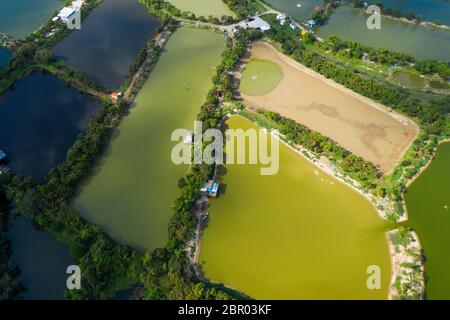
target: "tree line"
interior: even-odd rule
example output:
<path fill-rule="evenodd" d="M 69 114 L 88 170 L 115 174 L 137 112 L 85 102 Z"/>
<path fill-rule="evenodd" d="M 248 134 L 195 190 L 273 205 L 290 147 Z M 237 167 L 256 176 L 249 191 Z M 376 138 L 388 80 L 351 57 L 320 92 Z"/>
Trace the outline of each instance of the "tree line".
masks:
<path fill-rule="evenodd" d="M 385 81 L 375 79 L 356 70 L 328 59 L 308 49 L 308 43 L 316 40 L 311 36 L 307 37 L 310 33 L 300 36 L 289 28 L 276 23 L 273 16 L 268 15 L 264 18 L 271 22 L 272 28 L 265 34 L 268 38 L 280 44 L 281 50 L 286 54 L 307 67 L 338 83 L 358 93 L 406 115 L 420 123 L 420 131 L 419 135 L 392 174 L 381 179 L 375 189 L 377 194 L 386 195 L 395 201 L 395 212 L 391 213 L 393 217 L 404 213 L 402 194 L 406 189 L 406 184 L 432 156 L 439 139 L 450 136 L 450 128 L 448 117 L 450 110 L 450 97 L 443 95 L 423 94 L 419 95 L 401 87 L 389 84 Z M 448 65 L 437 62 L 428 61 L 415 64 L 419 67 L 430 72 L 436 71 L 439 66 L 447 69 Z M 410 59 L 384 50 L 382 54 L 398 59 Z M 330 46 L 337 46 L 338 50 L 342 50 L 342 41 L 335 39 Z M 350 44 L 357 48 L 358 44 Z"/>

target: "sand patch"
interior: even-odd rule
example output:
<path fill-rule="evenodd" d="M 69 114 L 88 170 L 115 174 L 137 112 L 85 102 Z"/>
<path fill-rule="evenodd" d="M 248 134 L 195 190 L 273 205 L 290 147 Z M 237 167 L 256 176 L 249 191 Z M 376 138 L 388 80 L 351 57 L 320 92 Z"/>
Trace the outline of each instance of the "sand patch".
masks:
<path fill-rule="evenodd" d="M 251 108 L 261 108 L 275 111 L 329 137 L 350 151 L 379 166 L 384 173 L 391 171 L 418 133 L 418 127 L 412 120 L 394 112 L 390 112 L 387 108 L 336 83 L 307 68 L 279 52 L 272 46 L 264 42 L 256 42 L 251 49 L 251 58 L 268 60 L 279 64 L 283 71 L 284 77 L 274 90 L 261 96 L 250 96 L 242 93 L 242 97 Z"/>

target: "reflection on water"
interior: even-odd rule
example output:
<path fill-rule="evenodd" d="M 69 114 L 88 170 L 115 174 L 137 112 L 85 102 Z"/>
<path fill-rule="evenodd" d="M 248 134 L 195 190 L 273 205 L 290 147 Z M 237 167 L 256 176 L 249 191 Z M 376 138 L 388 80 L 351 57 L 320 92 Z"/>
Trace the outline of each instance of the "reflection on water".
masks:
<path fill-rule="evenodd" d="M 47 76 L 41 73 L 37 73 L 16 82 L 15 86 L 0 97 L 0 148 L 7 153 L 10 161 L 9 165 L 12 171 L 33 176 L 38 179 L 43 179 L 52 167 L 64 161 L 68 150 L 72 145 L 78 135 L 86 126 L 92 115 L 100 108 L 101 104 L 92 98 L 82 94 L 75 89 L 66 86 L 65 82 L 52 76 Z"/>
<path fill-rule="evenodd" d="M 8 34 L 18 38 L 22 38 L 38 29 L 41 25 L 45 24 L 47 20 L 51 18 L 53 13 L 65 6 L 65 0 L 0 0 L 0 32 Z"/>
<path fill-rule="evenodd" d="M 76 30 L 54 47 L 54 52 L 57 57 L 66 61 L 73 67 L 84 71 L 104 84 L 112 88 L 118 88 L 125 79 L 131 64 L 139 52 L 150 39 L 160 23 L 154 16 L 150 15 L 145 7 L 136 1 L 112 0 L 104 0 L 100 6 L 92 11 L 88 17 L 82 22 L 81 30 Z"/>

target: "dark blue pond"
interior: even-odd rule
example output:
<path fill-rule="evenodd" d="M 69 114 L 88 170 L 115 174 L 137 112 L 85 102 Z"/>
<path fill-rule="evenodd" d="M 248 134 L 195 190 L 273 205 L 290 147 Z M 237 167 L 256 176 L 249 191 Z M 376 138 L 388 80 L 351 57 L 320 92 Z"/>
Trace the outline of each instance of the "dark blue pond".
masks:
<path fill-rule="evenodd" d="M 9 166 L 13 172 L 33 176 L 38 179 L 43 179 L 50 169 L 65 160 L 67 152 L 73 144 L 77 136 L 87 125 L 93 114 L 101 107 L 101 103 L 89 96 L 81 93 L 77 90 L 67 86 L 65 82 L 52 76 L 36 73 L 28 77 L 17 81 L 14 87 L 6 91 L 0 98 L 0 149 L 6 152 L 9 158 Z"/>
<path fill-rule="evenodd" d="M 70 249 L 67 245 L 60 243 L 57 239 L 47 232 L 38 230 L 34 227 L 31 219 L 26 217 L 19 217 L 13 220 L 8 236 L 12 243 L 12 260 L 13 264 L 19 266 L 21 273 L 19 280 L 23 283 L 27 290 L 22 296 L 26 299 L 63 299 L 68 275 L 66 272 L 68 266 L 74 264 L 70 255 Z"/>
<path fill-rule="evenodd" d="M 12 52 L 9 51 L 5 49 L 1 48 L 0 49 L 0 68 L 7 64 L 7 63 L 12 56 Z"/>
<path fill-rule="evenodd" d="M 146 8 L 136 0 L 104 0 L 100 6 L 92 11 L 88 17 L 81 23 L 81 30 L 75 30 L 53 48 L 55 55 L 61 59 L 65 60 L 73 67 L 84 71 L 101 83 L 113 89 L 119 87 L 126 78 L 130 66 L 140 51 L 150 39 L 159 25 L 159 19 L 149 14 Z"/>

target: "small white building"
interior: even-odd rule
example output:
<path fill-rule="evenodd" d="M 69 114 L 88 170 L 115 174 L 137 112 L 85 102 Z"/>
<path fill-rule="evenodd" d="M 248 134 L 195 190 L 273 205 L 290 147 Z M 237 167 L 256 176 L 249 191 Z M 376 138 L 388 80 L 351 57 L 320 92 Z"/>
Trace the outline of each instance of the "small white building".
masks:
<path fill-rule="evenodd" d="M 258 17 L 253 17 L 252 19 L 251 17 L 247 23 L 247 27 L 250 28 L 254 29 L 258 29 L 263 32 L 270 30 L 270 26 L 267 22 L 262 19 Z"/>
<path fill-rule="evenodd" d="M 76 9 L 72 7 L 64 7 L 58 14 L 57 16 L 63 21 L 66 22 L 73 21 L 75 17 L 76 11 Z"/>
<path fill-rule="evenodd" d="M 81 7 L 84 3 L 84 0 L 76 0 L 72 2 L 71 7 L 77 10 L 81 8 Z"/>

